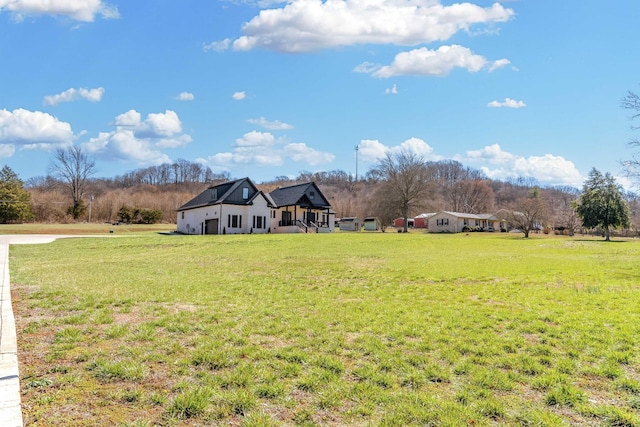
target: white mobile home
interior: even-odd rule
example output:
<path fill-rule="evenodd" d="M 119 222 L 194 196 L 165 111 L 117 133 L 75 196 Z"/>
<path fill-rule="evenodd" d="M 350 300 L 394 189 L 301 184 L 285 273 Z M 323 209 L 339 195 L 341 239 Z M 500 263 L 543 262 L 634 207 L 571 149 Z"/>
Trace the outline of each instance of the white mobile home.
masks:
<path fill-rule="evenodd" d="M 499 230 L 500 221 L 494 214 L 475 214 L 454 212 L 444 211 L 440 211 L 428 219 L 428 224 L 429 232 L 444 232 L 455 233 L 469 231 L 492 231 Z"/>

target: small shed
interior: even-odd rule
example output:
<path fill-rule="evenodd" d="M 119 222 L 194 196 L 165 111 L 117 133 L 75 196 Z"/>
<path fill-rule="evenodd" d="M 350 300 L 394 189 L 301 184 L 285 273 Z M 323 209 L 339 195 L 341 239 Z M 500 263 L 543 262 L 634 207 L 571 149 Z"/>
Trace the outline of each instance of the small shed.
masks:
<path fill-rule="evenodd" d="M 342 231 L 360 231 L 361 226 L 362 222 L 358 217 L 346 217 L 341 219 L 339 223 L 339 230 Z"/>
<path fill-rule="evenodd" d="M 381 229 L 381 224 L 378 218 L 374 217 L 366 217 L 363 222 L 365 231 L 377 231 Z"/>

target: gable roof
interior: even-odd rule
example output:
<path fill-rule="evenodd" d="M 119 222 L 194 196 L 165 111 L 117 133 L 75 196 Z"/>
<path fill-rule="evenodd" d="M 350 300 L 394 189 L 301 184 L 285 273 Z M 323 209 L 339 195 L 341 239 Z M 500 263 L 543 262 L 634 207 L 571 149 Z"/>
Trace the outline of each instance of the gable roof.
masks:
<path fill-rule="evenodd" d="M 177 209 L 179 211 L 220 204 L 251 205 L 256 198 L 260 195 L 264 196 L 268 204 L 272 204 L 272 200 L 264 193 L 258 189 L 252 181 L 247 177 L 240 179 L 226 182 L 213 186 L 209 187 L 201 193 Z M 246 200 L 239 201 L 237 200 L 231 200 L 230 197 L 239 187 L 249 185 L 254 191 L 254 195 Z M 212 197 L 215 192 L 216 198 Z"/>
<path fill-rule="evenodd" d="M 349 223 L 359 221 L 359 218 L 357 217 L 344 217 L 339 220 L 340 223 Z M 375 218 L 371 218 L 371 220 L 375 220 Z"/>
<path fill-rule="evenodd" d="M 477 214 L 465 213 L 446 211 L 441 211 L 434 215 L 436 215 L 441 213 L 445 214 L 459 218 L 467 219 L 490 220 L 497 220 L 496 216 L 492 214 Z"/>
<path fill-rule="evenodd" d="M 421 218 L 422 219 L 427 219 L 437 214 L 434 212 L 432 213 L 423 213 L 419 215 L 416 216 L 415 219 Z"/>
<path fill-rule="evenodd" d="M 296 205 L 301 207 L 324 208 L 331 208 L 330 204 L 314 182 L 307 183 L 284 187 L 280 187 L 268 194 L 269 195 L 277 207 L 292 206 Z M 308 196 L 313 192 L 314 193 L 313 200 Z"/>

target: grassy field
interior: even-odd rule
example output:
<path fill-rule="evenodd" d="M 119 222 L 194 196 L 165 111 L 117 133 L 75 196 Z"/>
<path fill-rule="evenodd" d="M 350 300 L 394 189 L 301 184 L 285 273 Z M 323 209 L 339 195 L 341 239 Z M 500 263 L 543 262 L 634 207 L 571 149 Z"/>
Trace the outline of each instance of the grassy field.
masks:
<path fill-rule="evenodd" d="M 110 239 L 67 239 L 44 245 L 11 247 L 10 256 L 25 421 L 31 426 L 145 426 L 238 425 L 475 426 L 640 425 L 640 269 L 640 241 L 604 242 L 598 239 L 496 234 L 445 235 L 382 233 L 313 235 L 176 236 L 150 234 Z"/>
<path fill-rule="evenodd" d="M 135 224 L 130 224 L 116 225 L 105 223 L 86 223 L 56 224 L 38 223 L 36 224 L 31 223 L 27 224 L 0 224 L 0 234 L 101 234 L 113 232 L 117 234 L 124 233 L 134 233 L 156 231 L 172 231 L 176 230 L 176 224 L 153 224 L 149 225 Z"/>

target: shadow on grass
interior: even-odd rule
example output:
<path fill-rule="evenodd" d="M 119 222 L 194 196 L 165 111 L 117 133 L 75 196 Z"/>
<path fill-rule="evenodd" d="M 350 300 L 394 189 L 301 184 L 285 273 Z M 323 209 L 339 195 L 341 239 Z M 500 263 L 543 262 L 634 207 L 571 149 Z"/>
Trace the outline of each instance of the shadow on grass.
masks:
<path fill-rule="evenodd" d="M 623 240 L 615 239 L 608 240 L 608 241 L 603 238 L 576 238 L 578 239 L 574 239 L 574 241 L 581 242 L 591 242 L 612 243 L 629 243 L 629 240 Z"/>

